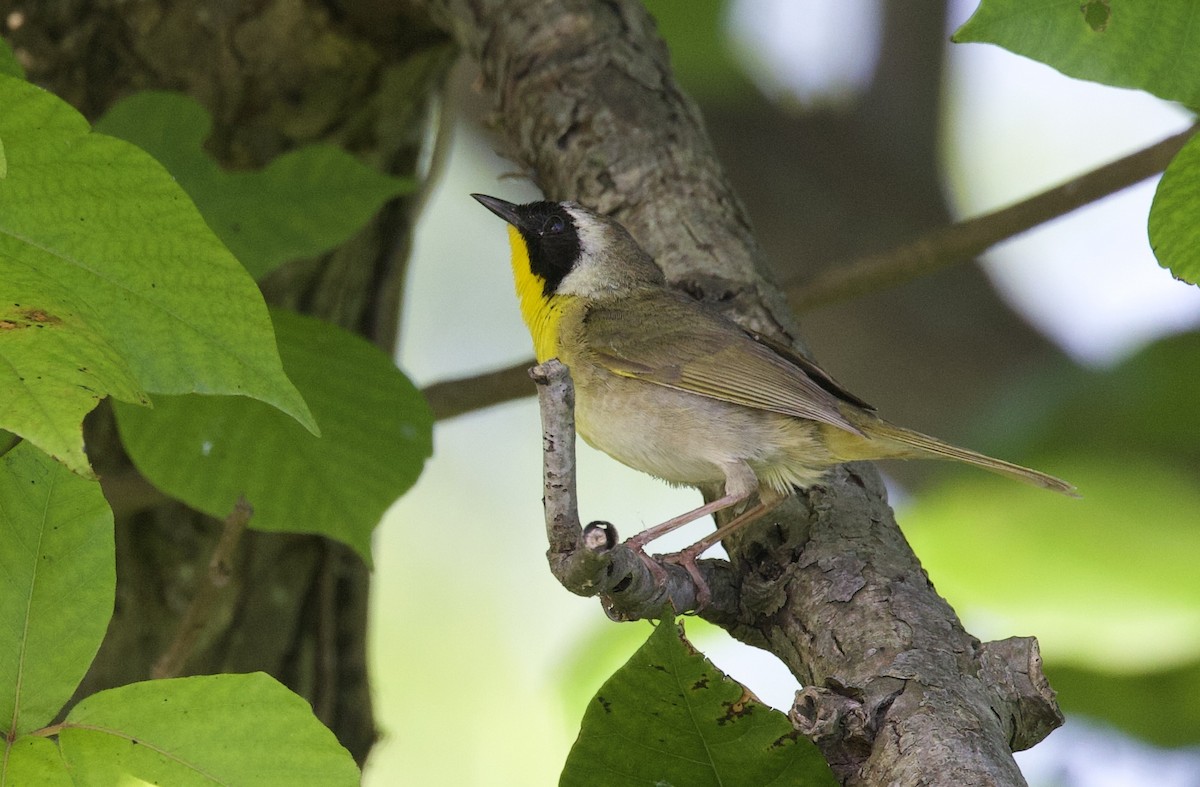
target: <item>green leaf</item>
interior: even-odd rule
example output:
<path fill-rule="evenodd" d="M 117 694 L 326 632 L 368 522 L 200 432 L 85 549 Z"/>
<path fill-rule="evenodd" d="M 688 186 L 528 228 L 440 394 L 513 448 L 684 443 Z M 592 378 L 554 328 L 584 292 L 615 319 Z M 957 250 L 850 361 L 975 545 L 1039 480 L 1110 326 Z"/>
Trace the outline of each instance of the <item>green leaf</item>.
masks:
<path fill-rule="evenodd" d="M 1191 470 L 1150 454 L 1111 451 L 1042 463 L 1075 482 L 1084 498 L 1075 501 L 992 478 L 963 475 L 960 482 L 926 493 L 900 513 L 900 523 L 936 587 L 961 614 L 971 632 L 985 640 L 1019 634 L 1038 636 L 1047 661 L 1073 662 L 1110 670 L 1148 669 L 1200 656 L 1200 583 L 1180 580 L 1195 575 L 1195 556 L 1200 553 L 1200 491 Z"/>
<path fill-rule="evenodd" d="M 69 714 L 58 736 L 63 755 L 78 785 L 109 785 L 128 782 L 130 776 L 153 784 L 186 785 L 358 785 L 359 771 L 350 755 L 315 717 L 307 702 L 266 674 L 257 673 L 245 675 L 227 674 L 141 682 L 103 691 L 84 699 Z"/>
<path fill-rule="evenodd" d="M 1200 504 L 1194 474 L 1200 453 L 1200 332 L 1161 339 L 1110 370 L 1060 369 L 1037 375 L 1007 393 L 1001 410 L 985 419 L 1004 428 L 999 440 L 968 440 L 991 453 L 1054 472 L 1077 484 L 1084 499 L 1071 501 L 973 474 L 959 476 L 965 486 L 929 490 L 899 515 L 901 524 L 935 584 L 965 618 L 972 633 L 987 639 L 1017 634 L 1039 636 L 1048 664 L 1072 664 L 1105 673 L 1163 669 L 1200 658 L 1200 585 L 1177 580 L 1194 572 L 1194 556 L 1200 553 Z"/>
<path fill-rule="evenodd" d="M 1188 464 L 1200 463 L 1200 408 L 1193 406 L 1200 398 L 1200 333 L 1193 332 L 1169 337 L 1153 343 L 1112 369 L 1097 371 L 1071 366 L 1029 376 L 1005 393 L 994 413 L 986 419 L 992 431 L 969 443 L 984 446 L 986 452 L 1035 464 L 1036 457 L 1021 455 L 1023 451 L 1060 452 L 1065 446 L 1075 453 L 1089 453 L 1094 456 L 1153 455 L 1159 460 Z"/>
<path fill-rule="evenodd" d="M 645 643 L 645 632 L 641 626 L 614 626 L 605 621 L 596 621 L 595 625 L 573 637 L 571 649 L 558 662 L 559 674 L 555 681 L 562 692 L 564 712 L 573 717 L 584 710 L 593 700 L 596 686 L 600 685 L 628 660 L 629 654 Z M 697 633 L 697 626 L 703 626 L 704 622 L 697 619 L 688 622 L 693 638 Z"/>
<path fill-rule="evenodd" d="M 1068 75 L 1119 87 L 1139 88 L 1165 99 L 1178 101 L 1190 106 L 1200 106 L 1200 20 L 1194 0 L 1138 0 L 1134 2 L 1103 0 L 985 0 L 953 37 L 954 42 L 983 42 L 997 44 L 1015 53 L 1040 61 Z"/>
<path fill-rule="evenodd" d="M 1148 229 L 1151 246 L 1161 266 L 1170 270 L 1175 277 L 1193 284 L 1200 284 L 1200 224 L 1195 220 L 1200 213 L 1200 137 L 1192 137 L 1169 164 L 1158 185 L 1150 211 Z"/>
<path fill-rule="evenodd" d="M 38 787 L 73 787 L 74 783 L 61 756 L 58 745 L 52 740 L 42 737 L 28 735 L 19 737 L 15 741 L 6 744 L 8 748 L 7 754 L 0 763 L 0 787 L 21 787 L 25 785 L 38 785 Z"/>
<path fill-rule="evenodd" d="M 7 42 L 0 37 L 0 75 L 24 79 L 23 70 Z M 5 152 L 3 137 L 0 135 L 0 181 L 7 177 L 7 160 Z"/>
<path fill-rule="evenodd" d="M 113 610 L 115 587 L 113 517 L 97 482 L 79 477 L 25 441 L 0 457 L 0 690 L 0 723 L 8 733 L 24 733 L 49 723 L 74 692 L 98 650 Z"/>
<path fill-rule="evenodd" d="M 1046 663 L 1045 671 L 1064 711 L 1102 720 L 1126 732 L 1156 745 L 1170 747 L 1200 745 L 1200 660 L 1167 669 L 1133 673 L 1123 673 Z"/>
<path fill-rule="evenodd" d="M 323 253 L 339 245 L 361 228 L 387 200 L 415 189 L 414 180 L 389 177 L 367 167 L 341 149 L 331 146 L 309 146 L 280 156 L 259 172 L 225 172 L 201 150 L 211 130 L 211 119 L 203 107 L 189 97 L 172 92 L 143 91 L 120 101 L 97 123 L 96 129 L 136 144 L 160 161 L 188 192 L 212 228 L 255 278 L 260 278 L 284 262 Z"/>
<path fill-rule="evenodd" d="M 8 42 L 0 37 L 0 75 L 24 79 L 25 75 L 22 67 L 16 58 Z"/>
<path fill-rule="evenodd" d="M 835 785 L 836 781 L 814 744 L 796 734 L 784 715 L 758 702 L 748 691 L 718 671 L 682 637 L 682 631 L 675 623 L 661 623 L 640 650 L 604 684 L 585 713 L 578 739 L 570 752 L 559 782 L 564 786 L 650 785 L 659 784 L 700 786 Z"/>
<path fill-rule="evenodd" d="M 243 395 L 266 401 L 315 429 L 305 403 L 283 373 L 265 305 L 254 282 L 208 228 L 184 192 L 152 157 L 130 144 L 91 132 L 85 120 L 63 101 L 23 81 L 0 76 L 0 133 L 7 153 L 8 175 L 0 184 L 0 427 L 22 435 L 78 472 L 87 473 L 79 419 L 107 394 L 128 402 L 146 402 L 146 392 L 170 394 L 193 392 Z"/>
<path fill-rule="evenodd" d="M 432 417 L 422 396 L 385 354 L 364 340 L 327 323 L 278 309 L 273 313 L 285 368 L 308 402 L 322 429 L 321 439 L 305 433 L 295 423 L 259 403 L 241 398 L 188 396 L 157 399 L 154 411 L 120 405 L 116 408 L 122 440 L 139 471 L 163 491 L 213 516 L 225 516 L 243 493 L 256 510 L 250 525 L 261 530 L 318 533 L 349 543 L 370 563 L 370 535 L 389 505 L 414 483 L 431 451 Z"/>

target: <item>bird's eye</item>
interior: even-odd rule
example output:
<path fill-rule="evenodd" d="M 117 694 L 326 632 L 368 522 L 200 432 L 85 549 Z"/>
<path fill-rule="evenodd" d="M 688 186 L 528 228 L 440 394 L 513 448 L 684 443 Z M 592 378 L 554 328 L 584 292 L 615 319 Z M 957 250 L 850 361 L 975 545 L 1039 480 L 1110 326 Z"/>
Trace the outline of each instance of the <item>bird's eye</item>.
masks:
<path fill-rule="evenodd" d="M 543 227 L 543 235 L 560 234 L 565 228 L 565 222 L 562 217 L 556 215 L 548 218 Z"/>

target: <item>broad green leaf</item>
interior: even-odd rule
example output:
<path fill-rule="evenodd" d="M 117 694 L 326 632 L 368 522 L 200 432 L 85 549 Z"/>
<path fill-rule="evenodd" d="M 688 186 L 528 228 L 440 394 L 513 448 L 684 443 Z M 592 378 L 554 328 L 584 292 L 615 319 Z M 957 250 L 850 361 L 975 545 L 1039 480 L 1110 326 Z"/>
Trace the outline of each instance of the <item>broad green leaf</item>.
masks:
<path fill-rule="evenodd" d="M 6 239 L 0 229 L 0 313 L 0 411 L 0 428 L 20 435 L 82 475 L 91 475 L 84 451 L 81 422 L 105 395 L 146 405 L 150 401 L 125 358 L 102 329 L 103 316 L 96 314 L 92 304 L 46 277 L 45 273 L 60 265 L 38 252 L 24 253 L 24 262 L 5 255 Z M 7 181 L 0 181 L 1 194 Z"/>
<path fill-rule="evenodd" d="M 7 756 L 0 761 L 0 787 L 23 787 L 27 785 L 36 785 L 40 787 L 73 787 L 74 783 L 61 756 L 58 744 L 47 738 L 25 735 L 8 744 Z"/>
<path fill-rule="evenodd" d="M 1152 455 L 1113 451 L 1041 463 L 1076 483 L 1083 497 L 1075 501 L 999 479 L 964 474 L 958 483 L 927 492 L 899 513 L 899 521 L 935 585 L 963 617 L 971 633 L 988 640 L 1017 634 L 1038 636 L 1047 661 L 1075 662 L 1113 671 L 1153 668 L 1200 656 L 1200 583 L 1183 580 L 1196 575 L 1196 555 L 1200 554 L 1200 491 L 1193 472 Z"/>
<path fill-rule="evenodd" d="M 627 661 L 630 653 L 637 650 L 645 641 L 645 632 L 641 626 L 613 626 L 606 620 L 597 620 L 593 626 L 574 637 L 572 648 L 558 661 L 559 675 L 556 681 L 563 695 L 564 711 L 572 718 L 583 711 L 593 699 L 596 686 L 600 685 Z M 696 640 L 697 627 L 705 625 L 704 620 L 689 620 L 689 631 Z"/>
<path fill-rule="evenodd" d="M 1099 371 L 1072 367 L 1034 376 L 1006 393 L 995 413 L 985 418 L 993 431 L 972 442 L 999 456 L 1014 457 L 1020 462 L 1022 451 L 1058 452 L 1065 447 L 1074 452 L 1103 456 L 1128 454 L 1155 455 L 1162 461 L 1200 463 L 1200 409 L 1194 405 L 1200 398 L 1200 333 L 1194 332 L 1158 340 L 1112 369 Z"/>
<path fill-rule="evenodd" d="M 201 148 L 211 129 L 211 120 L 205 109 L 187 95 L 145 90 L 115 104 L 97 124 L 96 129 L 136 144 L 160 161 L 184 187 L 212 228 L 256 279 L 285 262 L 322 253 L 338 246 L 364 225 L 388 199 L 414 190 L 414 180 L 389 177 L 369 168 L 344 151 L 332 146 L 309 146 L 280 156 L 259 172 L 224 172 Z"/>
<path fill-rule="evenodd" d="M 1138 88 L 1158 96 L 1194 107 L 1200 106 L 1200 17 L 1192 0 L 984 0 L 970 18 L 953 36 L 954 42 L 990 42 L 1047 64 L 1067 75 L 1119 87 Z"/>
<path fill-rule="evenodd" d="M 264 673 L 226 674 L 141 682 L 103 691 L 82 700 L 69 714 L 59 735 L 61 749 L 77 785 L 114 785 L 132 777 L 149 783 L 186 787 L 190 785 L 282 785 L 357 785 L 360 775 L 354 761 L 329 730 L 319 722 L 306 701 Z"/>
<path fill-rule="evenodd" d="M 1102 720 L 1115 727 L 1157 745 L 1171 747 L 1200 745 L 1200 660 L 1186 664 L 1166 669 L 1131 673 L 1089 669 L 1047 663 L 1045 670 L 1051 685 L 1057 693 L 1059 703 L 1065 712 Z"/>
<path fill-rule="evenodd" d="M 113 611 L 115 585 L 113 517 L 97 482 L 79 477 L 25 441 L 0 458 L 0 706 L 0 723 L 7 732 L 24 733 L 49 723 L 74 692 L 98 650 Z"/>
<path fill-rule="evenodd" d="M 1200 332 L 1161 339 L 1110 370 L 1060 370 L 1038 376 L 1010 393 L 1001 409 L 983 419 L 1004 428 L 992 438 L 967 441 L 994 454 L 1047 470 L 1076 483 L 1084 497 L 1076 502 L 965 471 L 959 478 L 965 485 L 928 491 L 898 518 L 936 585 L 966 618 L 971 632 L 988 639 L 1015 634 L 1038 635 L 1049 663 L 1076 663 L 1107 672 L 1159 668 L 1200 657 L 1200 584 L 1181 581 L 1200 552 L 1200 502 L 1193 472 L 1200 457 Z"/>
<path fill-rule="evenodd" d="M 17 60 L 8 42 L 0 37 L 0 75 L 8 76 L 23 79 L 25 75 L 23 69 Z"/>
<path fill-rule="evenodd" d="M 24 78 L 23 70 L 7 42 L 0 37 L 0 75 L 18 78 Z M 0 134 L 0 181 L 7 176 L 7 162 L 3 138 Z"/>
<path fill-rule="evenodd" d="M 370 562 L 370 535 L 388 506 L 414 483 L 431 451 L 432 416 L 419 392 L 382 352 L 361 338 L 321 321 L 277 309 L 273 313 L 285 370 L 303 394 L 323 431 L 320 439 L 306 433 L 291 420 L 255 401 L 230 397 L 159 397 L 153 410 L 123 406 L 116 408 L 122 441 L 138 469 L 159 488 L 199 510 L 224 517 L 243 493 L 256 510 L 250 526 L 262 530 L 319 533 L 348 543 Z"/>
<path fill-rule="evenodd" d="M 559 785 L 644 785 L 669 784 L 696 787 L 707 785 L 762 787 L 769 785 L 836 785 L 835 779 L 815 746 L 795 732 L 784 715 L 758 702 L 748 691 L 724 675 L 687 643 L 676 623 L 661 623 L 640 650 L 604 684 L 585 713 L 578 739 L 569 754 Z"/>
<path fill-rule="evenodd" d="M 88 472 L 78 422 L 105 394 L 130 402 L 145 402 L 146 393 L 178 394 L 192 392 L 242 395 L 266 401 L 315 429 L 304 402 L 283 373 L 265 305 L 255 283 L 208 228 L 184 192 L 161 166 L 136 146 L 91 132 L 85 120 L 63 101 L 23 81 L 0 76 L 0 136 L 4 141 L 9 169 L 0 190 L 0 426 L 22 435 L 78 472 Z"/>
<path fill-rule="evenodd" d="M 1175 277 L 1194 284 L 1200 284 L 1200 222 L 1195 221 L 1200 212 L 1200 137 L 1193 137 L 1169 164 L 1160 181 L 1150 210 L 1148 231 L 1151 246 L 1161 266 L 1170 270 Z"/>

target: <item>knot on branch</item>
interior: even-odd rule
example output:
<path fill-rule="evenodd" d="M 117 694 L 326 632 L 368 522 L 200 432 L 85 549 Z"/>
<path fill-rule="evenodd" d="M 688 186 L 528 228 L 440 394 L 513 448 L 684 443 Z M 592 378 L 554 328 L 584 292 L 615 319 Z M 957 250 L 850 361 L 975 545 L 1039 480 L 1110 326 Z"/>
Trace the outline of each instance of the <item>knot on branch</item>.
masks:
<path fill-rule="evenodd" d="M 1063 717 L 1056 700 L 1056 695 L 1044 675 L 1037 639 L 1032 637 L 1013 637 L 1008 639 L 984 643 L 980 648 L 979 659 L 981 667 L 980 674 L 995 698 L 993 707 L 1005 728 L 1012 751 L 1018 751 L 1030 748 L 1063 723 Z"/>
<path fill-rule="evenodd" d="M 869 750 L 874 738 L 867 712 L 861 701 L 829 688 L 809 686 L 797 692 L 793 706 L 787 715 L 796 730 L 818 744 L 828 741 L 838 741 L 840 746 L 853 746 L 860 743 L 865 750 Z"/>

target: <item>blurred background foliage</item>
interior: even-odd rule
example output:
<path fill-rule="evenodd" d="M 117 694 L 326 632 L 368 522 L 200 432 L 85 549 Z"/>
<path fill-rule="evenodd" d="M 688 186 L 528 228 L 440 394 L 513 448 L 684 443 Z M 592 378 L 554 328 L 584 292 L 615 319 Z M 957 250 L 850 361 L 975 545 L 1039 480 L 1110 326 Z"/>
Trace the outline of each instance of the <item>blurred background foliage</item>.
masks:
<path fill-rule="evenodd" d="M 1067 477 L 1084 497 L 1075 502 L 935 463 L 887 465 L 900 520 L 935 583 L 980 638 L 1036 634 L 1069 723 L 1019 760 L 1034 784 L 1200 784 L 1200 488 L 1200 333 L 1200 295 L 1158 267 L 1145 240 L 1150 182 L 1004 244 L 982 261 L 800 316 L 806 337 L 822 365 L 891 420 Z M 1189 112 L 1144 94 L 1083 83 L 994 47 L 947 40 L 977 4 L 935 0 L 822 2 L 818 0 L 649 0 L 683 85 L 700 104 L 711 133 L 782 283 L 890 246 L 954 219 L 1004 205 L 1187 127 Z M 414 783 L 530 784 L 554 782 L 589 697 L 650 633 L 646 624 L 612 625 L 596 604 L 563 594 L 543 565 L 536 407 L 526 399 L 438 425 L 434 461 L 376 536 L 375 673 L 385 736 L 366 772 L 371 783 L 384 784 L 400 772 Z M 465 65 L 455 77 L 450 151 L 418 232 L 401 333 L 401 363 L 420 384 L 515 362 L 530 352 L 511 294 L 504 234 L 465 198 L 471 190 L 528 200 L 537 192 L 494 153 L 477 124 L 481 100 Z M 612 519 L 626 535 L 693 502 L 693 493 L 666 488 L 585 449 L 579 461 L 584 517 Z M 797 685 L 776 661 L 692 620 L 688 635 L 715 662 L 774 706 L 786 707 Z"/>
<path fill-rule="evenodd" d="M 1153 180 L 1007 242 L 980 261 L 800 316 L 806 339 L 823 365 L 892 420 L 1069 478 L 1084 496 L 1073 502 L 936 462 L 886 466 L 899 518 L 934 582 L 981 639 L 1036 634 L 1069 722 L 1019 760 L 1034 784 L 1200 785 L 1200 414 L 1200 294 L 1159 267 L 1146 239 Z M 1030 194 L 1180 130 L 1193 121 L 1190 111 L 1144 93 L 1081 82 L 991 45 L 948 43 L 976 3 L 940 0 L 650 0 L 682 83 L 700 105 L 717 149 L 746 205 L 778 280 L 785 285 Z M 546 571 L 540 507 L 540 446 L 536 408 L 531 397 L 438 424 L 434 460 L 374 536 L 372 667 L 383 739 L 367 765 L 368 784 L 538 784 L 555 782 L 591 696 L 648 637 L 646 624 L 613 625 L 595 603 L 565 594 Z M 400 364 L 421 384 L 509 364 L 529 356 L 529 339 L 515 308 L 503 229 L 466 197 L 475 190 L 524 201 L 537 191 L 496 154 L 479 121 L 486 109 L 466 63 L 459 65 L 446 99 L 437 182 L 419 222 L 400 333 Z M 614 520 L 626 535 L 695 503 L 695 492 L 667 488 L 584 448 L 579 463 L 584 516 Z M 776 707 L 788 707 L 797 683 L 773 657 L 733 642 L 719 630 L 689 620 L 689 637 L 721 667 Z M 1148 75 L 1187 101 L 1195 57 L 1175 72 L 1161 50 L 1119 39 Z M 1168 35 L 1197 30 L 1185 0 L 1158 0 Z M 1081 7 L 1088 27 L 1119 31 L 1101 1 Z M 1086 60 L 1061 65 L 1067 73 L 1091 77 Z M 988 0 L 1002 15 L 1029 0 Z M 1165 227 L 1190 233 L 1186 209 Z M 690 543 L 706 522 L 662 548 Z M 293 253 L 271 251 L 263 270 Z M 1192 166 L 1175 173 L 1187 188 Z"/>

